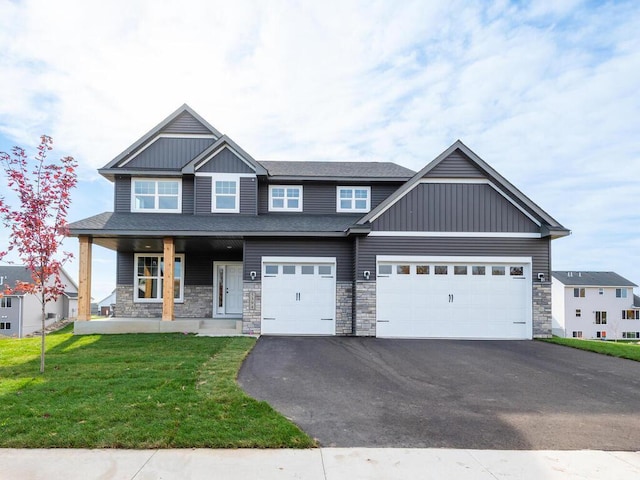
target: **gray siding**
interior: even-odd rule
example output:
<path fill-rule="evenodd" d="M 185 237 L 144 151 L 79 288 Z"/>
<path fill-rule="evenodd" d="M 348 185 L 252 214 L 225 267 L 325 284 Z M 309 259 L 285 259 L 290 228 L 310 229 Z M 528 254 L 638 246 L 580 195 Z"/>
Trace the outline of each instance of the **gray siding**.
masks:
<path fill-rule="evenodd" d="M 349 240 L 325 239 L 295 239 L 287 240 L 279 238 L 276 239 L 251 239 L 245 240 L 244 251 L 244 281 L 250 281 L 250 271 L 257 271 L 257 280 L 261 279 L 261 264 L 263 256 L 288 256 L 293 257 L 297 256 L 314 257 L 336 257 L 337 267 L 337 281 L 352 281 L 353 267 L 353 242 Z"/>
<path fill-rule="evenodd" d="M 534 239 L 502 238 L 415 237 L 365 237 L 358 240 L 358 254 L 356 270 L 356 278 L 361 279 L 363 271 L 367 270 L 371 272 L 371 280 L 375 280 L 376 266 L 376 255 L 407 255 L 442 256 L 524 256 L 533 258 L 533 277 L 535 281 L 539 272 L 544 273 L 546 278 L 550 278 L 550 238 Z"/>
<path fill-rule="evenodd" d="M 198 172 L 225 173 L 254 173 L 254 170 L 227 148 L 223 148 L 219 153 L 210 159 L 203 165 L 198 168 Z"/>
<path fill-rule="evenodd" d="M 161 133 L 167 133 L 174 134 L 178 133 L 195 134 L 209 134 L 213 133 L 188 112 L 183 112 L 170 123 L 161 130 Z"/>
<path fill-rule="evenodd" d="M 539 233 L 539 227 L 518 209 L 490 186 L 485 184 L 419 184 L 372 223 L 372 230 L 395 231 L 496 232 Z"/>
<path fill-rule="evenodd" d="M 189 214 L 194 214 L 194 176 L 182 177 L 182 213 Z"/>
<path fill-rule="evenodd" d="M 257 179 L 254 177 L 242 177 L 240 180 L 240 214 L 249 214 L 253 215 L 257 214 Z"/>
<path fill-rule="evenodd" d="M 117 282 L 115 282 L 119 285 L 133 285 L 134 271 L 134 252 L 117 252 L 117 273 L 116 271 Z"/>
<path fill-rule="evenodd" d="M 458 150 L 456 150 L 428 173 L 425 177 L 458 178 L 462 177 L 467 178 L 481 178 L 485 176 L 476 166 L 472 164 L 468 158 L 463 153 Z"/>
<path fill-rule="evenodd" d="M 210 214 L 212 210 L 212 181 L 211 177 L 201 177 L 195 176 L 195 211 L 197 215 L 206 214 Z"/>
<path fill-rule="evenodd" d="M 114 212 L 131 212 L 131 178 L 128 176 L 116 176 L 114 188 Z"/>
<path fill-rule="evenodd" d="M 192 160 L 208 147 L 216 141 L 212 138 L 160 138 L 151 145 L 132 160 L 124 166 L 127 168 L 139 168 L 169 170 L 179 170 Z"/>
<path fill-rule="evenodd" d="M 336 213 L 336 189 L 339 184 L 333 183 L 296 182 L 276 183 L 279 185 L 303 185 L 303 212 L 311 214 L 329 214 Z M 397 189 L 403 183 L 397 183 L 393 183 L 375 184 L 371 186 L 371 210 L 375 207 Z M 259 214 L 263 214 L 268 213 L 269 189 L 269 185 L 262 181 L 259 186 L 258 199 L 258 210 Z M 352 182 L 339 183 L 346 186 L 357 185 L 359 183 Z"/>

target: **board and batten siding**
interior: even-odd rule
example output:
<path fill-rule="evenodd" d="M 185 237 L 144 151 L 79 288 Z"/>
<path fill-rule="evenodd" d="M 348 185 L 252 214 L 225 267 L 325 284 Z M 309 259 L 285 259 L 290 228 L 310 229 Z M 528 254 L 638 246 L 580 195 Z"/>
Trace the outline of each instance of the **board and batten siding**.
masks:
<path fill-rule="evenodd" d="M 214 138 L 159 138 L 125 165 L 128 168 L 142 168 L 166 170 L 176 170 L 178 171 L 207 148 L 214 143 Z"/>
<path fill-rule="evenodd" d="M 195 176 L 195 211 L 196 215 L 201 215 L 212 214 L 212 186 L 214 177 L 208 176 Z M 240 214 L 256 215 L 257 181 L 255 177 L 240 177 L 239 193 L 240 195 L 239 200 L 240 204 L 239 206 Z"/>
<path fill-rule="evenodd" d="M 171 122 L 162 129 L 160 133 L 171 134 L 211 134 L 212 132 L 192 115 L 187 112 L 183 112 Z"/>
<path fill-rule="evenodd" d="M 535 239 L 523 238 L 489 238 L 467 237 L 365 237 L 357 239 L 357 255 L 356 278 L 361 278 L 363 271 L 367 270 L 371 272 L 370 280 L 375 280 L 376 270 L 376 255 L 429 256 L 457 257 L 462 256 L 485 257 L 532 257 L 533 278 L 536 278 L 538 273 L 544 273 L 546 278 L 550 278 L 550 237 Z"/>
<path fill-rule="evenodd" d="M 488 184 L 444 183 L 421 183 L 409 192 L 372 223 L 372 230 L 393 231 L 475 232 L 493 232 L 534 233 L 539 232 L 539 226 Z"/>
<path fill-rule="evenodd" d="M 347 181 L 339 183 L 293 182 L 271 183 L 274 185 L 303 185 L 303 213 L 314 214 L 329 214 L 336 213 L 336 207 L 337 187 L 358 185 L 358 182 L 350 182 Z M 371 210 L 395 191 L 402 184 L 401 182 L 395 183 L 390 183 L 367 185 L 362 186 L 371 186 Z M 261 182 L 259 186 L 258 197 L 258 210 L 259 214 L 269 213 L 269 185 L 265 182 Z"/>
<path fill-rule="evenodd" d="M 261 281 L 262 256 L 290 257 L 335 257 L 337 264 L 337 282 L 353 281 L 353 244 L 352 240 L 332 239 L 293 239 L 273 238 L 271 239 L 247 239 L 244 243 L 244 281 L 251 281 L 250 272 L 254 270 L 257 274 L 256 281 Z"/>
<path fill-rule="evenodd" d="M 253 169 L 249 166 L 230 150 L 227 148 L 223 148 L 213 157 L 208 160 L 203 165 L 199 166 L 197 171 L 203 173 L 255 173 Z"/>

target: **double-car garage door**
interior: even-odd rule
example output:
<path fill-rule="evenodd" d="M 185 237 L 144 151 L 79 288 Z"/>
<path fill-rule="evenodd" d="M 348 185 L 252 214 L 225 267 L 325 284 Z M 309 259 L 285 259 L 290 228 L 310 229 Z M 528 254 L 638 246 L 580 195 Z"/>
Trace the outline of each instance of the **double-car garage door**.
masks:
<path fill-rule="evenodd" d="M 531 280 L 531 259 L 496 258 L 492 259 L 460 259 L 425 257 L 378 257 L 377 272 L 376 310 L 377 314 L 376 332 L 378 337 L 501 339 L 532 339 Z"/>

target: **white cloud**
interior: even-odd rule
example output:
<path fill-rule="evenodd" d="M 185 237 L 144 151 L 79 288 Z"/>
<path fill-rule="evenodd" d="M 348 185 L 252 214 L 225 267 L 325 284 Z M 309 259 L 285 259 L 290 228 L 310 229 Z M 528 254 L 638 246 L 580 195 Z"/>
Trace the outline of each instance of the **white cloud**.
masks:
<path fill-rule="evenodd" d="M 95 169 L 102 166 L 185 101 L 258 159 L 360 160 L 391 160 L 418 170 L 458 137 L 534 200 L 574 231 L 573 237 L 554 242 L 554 265 L 569 268 L 607 268 L 640 281 L 633 267 L 639 264 L 637 245 L 639 217 L 634 206 L 640 195 L 639 179 L 640 83 L 640 7 L 634 2 L 595 4 L 580 1 L 519 3 L 502 0 L 478 5 L 460 1 L 365 2 L 207 1 L 29 1 L 0 3 L 0 135 L 22 145 L 32 145 L 42 132 L 55 136 L 59 155 L 71 153 L 80 161 L 82 182 L 71 215 L 75 220 L 110 208 L 112 200 L 109 183 L 96 179 Z M 622 229 L 621 238 L 609 235 Z"/>

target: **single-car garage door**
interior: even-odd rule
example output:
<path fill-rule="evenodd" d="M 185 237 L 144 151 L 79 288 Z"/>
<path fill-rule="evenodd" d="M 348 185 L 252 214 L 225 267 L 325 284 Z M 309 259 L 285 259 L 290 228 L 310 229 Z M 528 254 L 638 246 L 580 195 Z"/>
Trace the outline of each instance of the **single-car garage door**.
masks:
<path fill-rule="evenodd" d="M 532 339 L 531 260 L 526 258 L 476 258 L 472 259 L 424 257 L 379 257 L 377 259 L 377 290 L 376 295 L 377 337 L 429 338 L 510 339 Z"/>
<path fill-rule="evenodd" d="M 262 315 L 261 330 L 263 334 L 286 335 L 335 335 L 336 287 L 336 265 L 335 258 L 313 257 L 263 257 L 262 268 Z"/>

